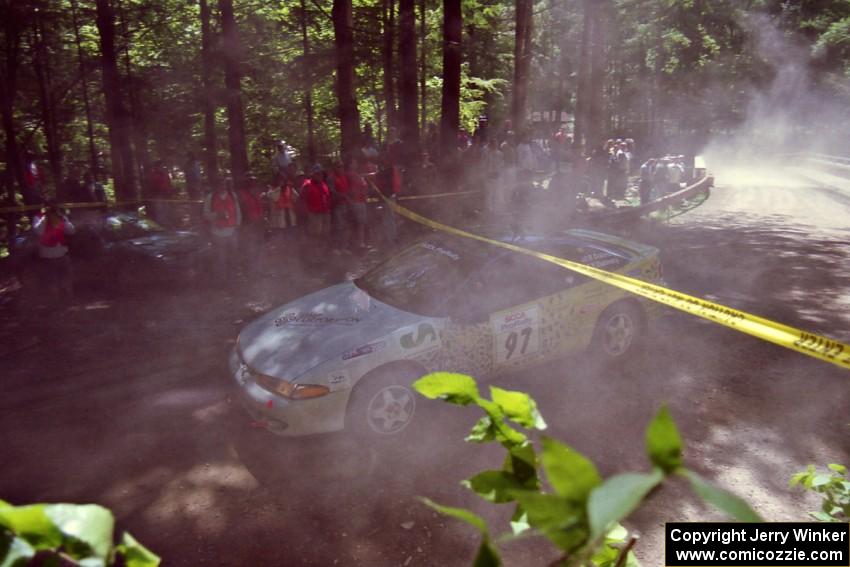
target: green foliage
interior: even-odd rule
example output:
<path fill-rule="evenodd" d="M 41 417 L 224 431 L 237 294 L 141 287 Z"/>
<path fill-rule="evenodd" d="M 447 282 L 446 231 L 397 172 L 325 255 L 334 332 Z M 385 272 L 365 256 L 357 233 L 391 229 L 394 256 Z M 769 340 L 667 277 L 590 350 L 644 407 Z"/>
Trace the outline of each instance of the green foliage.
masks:
<path fill-rule="evenodd" d="M 130 567 L 156 567 L 160 562 L 159 558 L 134 539 L 129 533 L 124 533 L 120 544 L 113 546 L 114 518 L 110 511 L 98 505 L 53 504 L 38 504 L 16 507 L 0 500 L 0 567 L 15 567 L 25 565 L 38 554 L 44 560 L 49 557 L 61 558 L 65 564 L 92 567 L 121 564 Z"/>
<path fill-rule="evenodd" d="M 544 430 L 546 426 L 534 400 L 526 393 L 490 387 L 490 400 L 482 396 L 474 380 L 467 375 L 439 372 L 424 376 L 412 385 L 418 392 L 429 399 L 440 399 L 456 405 L 478 407 L 486 413 L 473 427 L 466 441 L 479 443 L 498 442 L 507 450 L 502 469 L 482 471 L 461 483 L 486 501 L 497 504 L 514 503 L 516 508 L 511 522 L 512 538 L 524 534 L 545 536 L 563 555 L 559 565 L 612 567 L 619 564 L 634 567 L 638 564 L 630 549 L 633 542 L 621 524 L 670 474 L 679 474 L 688 478 L 695 493 L 707 503 L 741 521 L 760 521 L 760 517 L 741 499 L 726 491 L 710 484 L 697 474 L 683 467 L 681 438 L 668 409 L 663 406 L 652 419 L 646 431 L 646 453 L 653 466 L 650 472 L 629 472 L 615 475 L 603 480 L 592 462 L 569 446 L 550 438 L 541 437 L 539 457 L 529 433 Z M 426 500 L 427 504 L 440 512 L 470 523 L 482 534 L 482 540 L 474 565 L 500 565 L 498 553 L 492 542 L 489 529 L 483 519 L 467 510 L 442 506 Z M 542 482 L 538 471 L 541 465 L 546 483 Z"/>
<path fill-rule="evenodd" d="M 822 499 L 821 510 L 812 512 L 808 514 L 820 522 L 847 522 L 850 518 L 850 481 L 847 477 L 847 469 L 844 465 L 836 464 L 828 464 L 828 472 L 822 473 L 817 471 L 814 465 L 809 465 L 805 471 L 793 475 L 790 482 L 791 486 L 799 485 L 820 495 Z"/>

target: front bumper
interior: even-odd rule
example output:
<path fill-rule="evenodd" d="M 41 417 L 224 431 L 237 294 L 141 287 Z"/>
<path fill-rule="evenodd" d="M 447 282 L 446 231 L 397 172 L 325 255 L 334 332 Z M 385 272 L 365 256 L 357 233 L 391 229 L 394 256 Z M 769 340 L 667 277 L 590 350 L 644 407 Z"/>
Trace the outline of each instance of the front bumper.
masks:
<path fill-rule="evenodd" d="M 339 390 L 322 397 L 305 400 L 289 400 L 268 391 L 257 384 L 249 372 L 245 372 L 235 347 L 229 356 L 229 366 L 236 388 L 237 396 L 241 404 L 256 422 L 272 432 L 281 436 L 294 437 L 339 431 L 344 428 L 345 416 L 350 390 Z"/>

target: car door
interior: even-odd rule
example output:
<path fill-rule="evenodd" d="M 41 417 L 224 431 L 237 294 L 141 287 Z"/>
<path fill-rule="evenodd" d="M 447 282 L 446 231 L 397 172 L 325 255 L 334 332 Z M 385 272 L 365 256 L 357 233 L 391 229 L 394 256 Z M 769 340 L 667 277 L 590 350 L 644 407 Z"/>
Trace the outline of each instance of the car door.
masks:
<path fill-rule="evenodd" d="M 451 317 L 444 332 L 447 367 L 475 375 L 513 370 L 530 366 L 544 361 L 563 352 L 559 339 L 567 334 L 555 329 L 555 322 L 562 322 L 567 318 L 571 305 L 569 291 L 582 277 L 549 263 L 516 253 L 507 253 L 498 255 L 469 279 L 455 299 Z"/>

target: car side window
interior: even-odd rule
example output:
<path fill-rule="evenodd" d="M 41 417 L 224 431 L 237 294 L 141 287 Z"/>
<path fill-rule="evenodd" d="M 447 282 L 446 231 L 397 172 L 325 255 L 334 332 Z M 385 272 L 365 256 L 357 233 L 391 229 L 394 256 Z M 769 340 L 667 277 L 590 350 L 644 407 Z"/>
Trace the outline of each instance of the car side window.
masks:
<path fill-rule="evenodd" d="M 586 281 L 584 277 L 567 269 L 533 257 L 513 253 L 499 256 L 470 277 L 455 300 L 454 312 L 457 317 L 473 322 L 484 321 L 492 313 L 504 310 L 516 305 L 527 303 L 536 299 L 557 293 Z"/>

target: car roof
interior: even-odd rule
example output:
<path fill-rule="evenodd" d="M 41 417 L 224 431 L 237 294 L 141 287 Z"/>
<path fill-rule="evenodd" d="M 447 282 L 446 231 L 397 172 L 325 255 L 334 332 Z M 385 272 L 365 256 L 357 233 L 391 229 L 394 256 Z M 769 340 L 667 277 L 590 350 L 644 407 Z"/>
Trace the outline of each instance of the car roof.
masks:
<path fill-rule="evenodd" d="M 601 233 L 585 230 L 568 230 L 546 233 L 512 232 L 500 227 L 472 227 L 469 232 L 494 240 L 562 257 L 569 260 L 582 261 L 587 254 L 600 252 L 608 255 L 630 260 L 650 248 Z M 448 248 L 469 259 L 482 260 L 506 255 L 513 253 L 505 248 L 496 253 L 493 247 L 477 240 L 443 232 L 436 232 L 421 240 L 435 243 Z"/>

